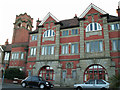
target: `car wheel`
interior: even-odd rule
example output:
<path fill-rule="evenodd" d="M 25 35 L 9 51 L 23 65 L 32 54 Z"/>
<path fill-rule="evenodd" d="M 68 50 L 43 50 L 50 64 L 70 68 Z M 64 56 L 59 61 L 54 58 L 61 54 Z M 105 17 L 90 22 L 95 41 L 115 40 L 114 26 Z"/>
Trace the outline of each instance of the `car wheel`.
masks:
<path fill-rule="evenodd" d="M 44 84 L 40 84 L 39 88 L 42 89 L 46 88 L 45 87 L 45 85 Z"/>
<path fill-rule="evenodd" d="M 82 90 L 82 88 L 81 87 L 77 87 L 77 89 L 75 90 Z"/>
<path fill-rule="evenodd" d="M 24 89 L 26 87 L 26 83 L 24 82 L 21 84 Z"/>
<path fill-rule="evenodd" d="M 101 88 L 101 90 L 108 90 L 105 88 Z"/>

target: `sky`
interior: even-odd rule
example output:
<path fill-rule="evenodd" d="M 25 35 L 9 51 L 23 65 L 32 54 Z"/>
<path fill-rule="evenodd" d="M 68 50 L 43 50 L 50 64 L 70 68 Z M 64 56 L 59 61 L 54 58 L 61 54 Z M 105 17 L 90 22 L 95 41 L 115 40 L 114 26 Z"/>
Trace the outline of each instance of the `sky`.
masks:
<path fill-rule="evenodd" d="M 16 15 L 23 14 L 26 12 L 29 15 L 33 18 L 33 24 L 34 28 L 31 30 L 35 30 L 36 25 L 36 21 L 38 20 L 39 17 L 39 20 L 43 20 L 43 19 L 49 12 L 51 13 L 59 20 L 71 19 L 72 18 L 77 14 L 78 17 L 83 13 L 88 6 L 92 3 L 98 7 L 105 11 L 111 15 L 117 16 L 116 9 L 118 9 L 118 3 L 120 0 L 1 0 L 0 3 L 0 45 L 3 45 L 8 38 L 10 44 L 11 42 L 12 44 L 13 29 L 14 25 L 13 24 L 15 21 Z"/>

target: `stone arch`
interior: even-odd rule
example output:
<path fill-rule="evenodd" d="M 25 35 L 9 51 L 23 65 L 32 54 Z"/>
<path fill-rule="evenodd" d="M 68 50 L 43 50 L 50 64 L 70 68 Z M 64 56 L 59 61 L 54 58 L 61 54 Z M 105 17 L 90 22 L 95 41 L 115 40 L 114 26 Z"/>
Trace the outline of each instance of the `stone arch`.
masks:
<path fill-rule="evenodd" d="M 82 67 L 80 68 L 80 72 L 79 77 L 80 77 L 79 81 L 81 80 L 83 80 L 84 70 L 85 72 L 86 68 L 93 64 L 98 64 L 103 66 L 106 70 L 108 74 L 108 80 L 110 76 L 111 78 L 111 76 L 115 75 L 115 67 L 110 67 L 115 65 L 112 65 L 112 63 L 111 59 L 107 58 L 104 59 L 91 59 L 85 60 L 81 60 L 78 66 Z M 82 82 L 84 81 L 81 81 L 81 83 Z M 78 72 L 79 72 L 79 71 L 78 70 Z M 82 76 L 81 77 L 81 75 L 82 75 Z"/>
<path fill-rule="evenodd" d="M 84 72 L 84 76 L 83 77 L 84 82 L 88 81 L 90 79 L 102 79 L 108 81 L 108 74 L 106 69 L 104 69 L 106 68 L 99 64 L 93 64 L 89 66 L 88 66 Z"/>
<path fill-rule="evenodd" d="M 42 67 L 41 67 L 39 71 L 38 76 L 39 76 L 45 79 L 46 80 L 50 81 L 54 81 L 55 75 L 54 70 L 51 66 L 46 65 Z"/>

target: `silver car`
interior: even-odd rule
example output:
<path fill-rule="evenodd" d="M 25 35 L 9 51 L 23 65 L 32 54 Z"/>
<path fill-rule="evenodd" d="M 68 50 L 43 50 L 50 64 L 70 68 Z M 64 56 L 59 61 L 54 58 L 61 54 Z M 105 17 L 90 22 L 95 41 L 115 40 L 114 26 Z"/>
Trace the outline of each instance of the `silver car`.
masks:
<path fill-rule="evenodd" d="M 74 89 L 79 90 L 90 88 L 91 89 L 98 89 L 105 90 L 109 89 L 109 83 L 104 80 L 98 79 L 100 80 L 89 80 L 83 84 L 76 84 L 74 85 Z"/>

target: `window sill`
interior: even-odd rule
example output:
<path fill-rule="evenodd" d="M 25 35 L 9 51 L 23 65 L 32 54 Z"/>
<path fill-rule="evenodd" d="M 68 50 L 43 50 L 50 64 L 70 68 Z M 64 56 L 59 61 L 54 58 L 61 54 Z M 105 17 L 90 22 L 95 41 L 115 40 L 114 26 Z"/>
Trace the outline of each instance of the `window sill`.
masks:
<path fill-rule="evenodd" d="M 113 50 L 110 52 L 120 52 L 120 50 Z"/>
<path fill-rule="evenodd" d="M 31 55 L 28 57 L 36 57 L 36 55 Z"/>
<path fill-rule="evenodd" d="M 94 54 L 99 53 L 103 53 L 103 51 L 101 52 L 86 52 L 86 54 Z"/>
<path fill-rule="evenodd" d="M 96 32 L 103 31 L 101 30 L 95 30 L 93 31 L 86 31 L 86 33 L 89 33 Z"/>
<path fill-rule="evenodd" d="M 40 55 L 43 56 L 54 56 L 54 54 L 50 54 L 52 55 Z"/>

